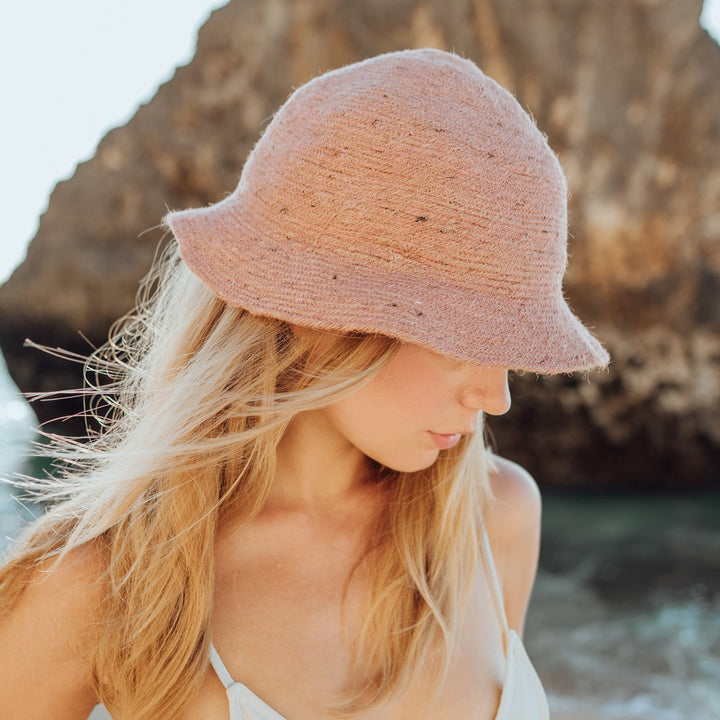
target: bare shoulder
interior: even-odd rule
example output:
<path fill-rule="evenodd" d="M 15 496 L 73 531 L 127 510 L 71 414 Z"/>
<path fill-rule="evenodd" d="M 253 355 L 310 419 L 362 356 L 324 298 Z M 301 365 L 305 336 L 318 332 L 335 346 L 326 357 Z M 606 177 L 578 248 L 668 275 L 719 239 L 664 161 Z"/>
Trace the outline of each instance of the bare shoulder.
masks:
<path fill-rule="evenodd" d="M 22 717 L 31 720 L 50 717 L 66 720 L 85 719 L 96 702 L 92 688 L 92 649 L 101 620 L 100 615 L 103 595 L 101 554 L 97 546 L 87 544 L 66 553 L 60 560 L 49 559 L 30 571 L 24 589 L 12 607 L 0 616 L 0 675 L 3 679 L 3 688 L 0 692 L 0 706 L 11 709 L 10 717 Z"/>
<path fill-rule="evenodd" d="M 497 571 L 501 581 L 509 625 L 521 634 L 536 574 L 539 554 L 542 505 L 540 492 L 534 478 L 520 465 L 499 456 L 493 456 L 494 469 L 490 472 L 490 483 L 493 496 L 486 511 L 486 524 Z"/>
<path fill-rule="evenodd" d="M 33 610 L 42 610 L 43 617 L 52 616 L 56 622 L 72 622 L 77 621 L 83 625 L 88 625 L 92 618 L 97 618 L 103 593 L 104 562 L 99 543 L 87 543 L 65 553 L 59 557 L 52 557 L 44 560 L 36 567 L 28 571 L 25 587 L 16 605 L 11 612 L 27 612 Z"/>
<path fill-rule="evenodd" d="M 530 473 L 518 464 L 500 456 L 493 455 L 493 467 L 490 473 L 490 481 L 493 498 L 488 509 L 488 530 L 499 536 L 515 532 L 521 532 L 530 525 L 539 524 L 541 512 L 541 495 L 536 482 Z"/>

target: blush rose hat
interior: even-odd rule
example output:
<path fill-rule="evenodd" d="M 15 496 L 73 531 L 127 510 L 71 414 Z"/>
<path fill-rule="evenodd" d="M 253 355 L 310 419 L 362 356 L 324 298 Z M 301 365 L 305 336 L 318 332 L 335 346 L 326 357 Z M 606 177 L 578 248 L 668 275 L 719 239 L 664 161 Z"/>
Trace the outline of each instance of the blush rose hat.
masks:
<path fill-rule="evenodd" d="M 223 300 L 257 314 L 325 330 L 379 333 L 412 342 L 464 361 L 543 373 L 569 372 L 607 365 L 608 353 L 572 312 L 563 297 L 562 282 L 567 260 L 567 184 L 558 160 L 541 131 L 515 98 L 466 58 L 433 48 L 386 53 L 322 74 L 295 90 L 277 112 L 248 157 L 235 192 L 210 207 L 168 213 L 165 221 L 178 241 L 183 262 Z"/>

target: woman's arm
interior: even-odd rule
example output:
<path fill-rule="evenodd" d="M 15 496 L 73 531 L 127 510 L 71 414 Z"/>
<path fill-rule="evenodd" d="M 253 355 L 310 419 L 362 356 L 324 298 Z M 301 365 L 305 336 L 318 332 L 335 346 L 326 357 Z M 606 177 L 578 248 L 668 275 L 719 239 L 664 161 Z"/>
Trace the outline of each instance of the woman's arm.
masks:
<path fill-rule="evenodd" d="M 497 470 L 490 474 L 491 485 L 495 498 L 490 507 L 487 519 L 488 534 L 496 567 L 502 587 L 508 623 L 522 637 L 525 618 L 537 570 L 540 544 L 541 498 L 537 485 L 531 475 L 520 466 L 506 459 L 494 456 Z"/>
<path fill-rule="evenodd" d="M 101 592 L 97 577 L 98 562 L 92 549 L 85 547 L 71 551 L 57 566 L 48 561 L 36 571 L 14 607 L 0 618 L 0 707 L 3 720 L 86 720 L 97 700 L 92 689 L 90 660 L 93 640 L 98 627 Z"/>

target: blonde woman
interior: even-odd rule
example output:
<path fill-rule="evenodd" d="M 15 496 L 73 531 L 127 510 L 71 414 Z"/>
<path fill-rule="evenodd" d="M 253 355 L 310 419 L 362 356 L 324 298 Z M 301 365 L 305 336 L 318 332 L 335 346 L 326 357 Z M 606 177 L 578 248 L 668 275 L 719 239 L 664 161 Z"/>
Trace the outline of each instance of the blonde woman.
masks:
<path fill-rule="evenodd" d="M 520 640 L 537 564 L 541 505 L 535 482 L 521 467 L 489 453 L 483 442 L 482 416 L 509 410 L 508 369 L 553 373 L 587 369 L 607 363 L 606 352 L 570 311 L 560 291 L 566 260 L 566 183 L 560 166 L 542 134 L 514 98 L 467 60 L 435 49 L 388 53 L 320 76 L 294 92 L 272 120 L 248 159 L 236 191 L 212 207 L 170 213 L 165 220 L 174 238 L 146 285 L 135 312 L 115 328 L 109 344 L 88 361 L 109 379 L 98 392 L 104 431 L 88 445 L 57 450 L 71 465 L 67 477 L 44 490 L 56 504 L 23 535 L 0 573 L 0 700 L 3 719 L 81 720 L 101 701 L 116 720 L 330 720 L 413 720 L 417 718 L 528 720 L 547 717 L 545 694 Z"/>

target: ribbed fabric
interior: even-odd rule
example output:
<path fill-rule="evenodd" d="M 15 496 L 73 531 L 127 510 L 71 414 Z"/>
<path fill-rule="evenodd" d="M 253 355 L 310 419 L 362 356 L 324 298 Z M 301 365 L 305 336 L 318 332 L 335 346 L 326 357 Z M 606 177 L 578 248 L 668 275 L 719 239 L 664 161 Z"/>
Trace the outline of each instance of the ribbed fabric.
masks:
<path fill-rule="evenodd" d="M 487 534 L 484 527 L 481 548 L 485 567 L 494 603 L 504 638 L 506 658 L 506 666 L 501 698 L 495 720 L 549 720 L 549 712 L 546 695 L 540 680 L 517 633 L 508 626 L 501 589 L 494 563 Z M 211 645 L 210 662 L 226 689 L 230 710 L 230 720 L 286 720 L 244 685 L 233 680 L 215 648 Z"/>
<path fill-rule="evenodd" d="M 387 53 L 321 75 L 297 89 L 275 115 L 248 158 L 236 190 L 223 201 L 207 208 L 172 212 L 164 218 L 179 242 L 183 260 L 221 299 L 255 313 L 321 329 L 375 332 L 414 342 L 459 359 L 482 364 L 547 373 L 568 372 L 607 364 L 608 354 L 566 306 L 561 287 L 566 264 L 567 186 L 560 164 L 543 135 L 515 98 L 466 59 L 434 48 Z"/>

